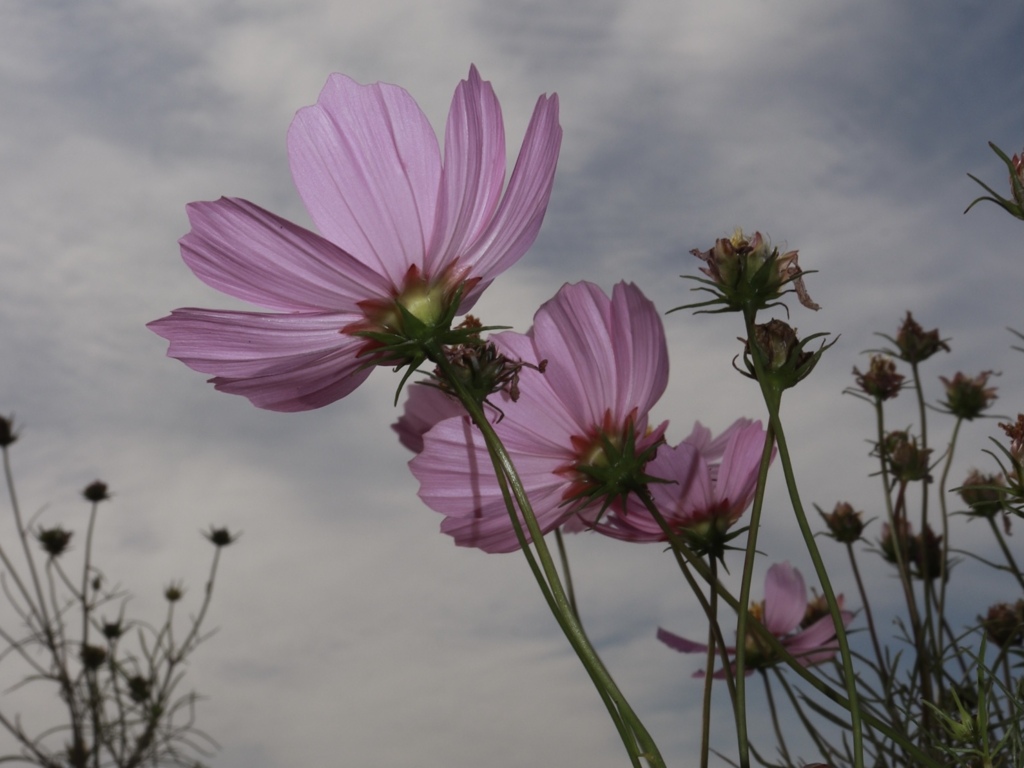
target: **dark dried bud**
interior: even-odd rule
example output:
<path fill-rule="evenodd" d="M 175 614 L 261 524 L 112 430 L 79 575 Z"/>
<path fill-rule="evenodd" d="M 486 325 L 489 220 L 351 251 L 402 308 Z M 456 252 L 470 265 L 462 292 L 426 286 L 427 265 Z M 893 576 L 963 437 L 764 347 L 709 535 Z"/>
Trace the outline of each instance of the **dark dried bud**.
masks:
<path fill-rule="evenodd" d="M 13 421 L 13 417 L 8 417 L 0 416 L 0 448 L 5 448 L 17 441 L 18 435 L 14 427 Z"/>
<path fill-rule="evenodd" d="M 908 311 L 906 317 L 897 334 L 895 341 L 899 351 L 899 357 L 906 362 L 913 363 L 924 361 L 941 350 L 950 351 L 948 344 L 940 338 L 938 329 L 927 332 L 913 319 L 912 314 Z"/>
<path fill-rule="evenodd" d="M 994 642 L 1001 648 L 1024 644 L 1024 600 L 1018 600 L 1016 604 L 999 603 L 990 607 L 985 618 L 978 618 L 989 639 Z"/>
<path fill-rule="evenodd" d="M 926 527 L 916 538 L 915 559 L 916 571 L 914 575 L 923 580 L 932 580 L 942 576 L 943 556 L 941 542 L 943 537 L 935 535 L 930 527 Z"/>
<path fill-rule="evenodd" d="M 855 510 L 849 503 L 841 502 L 836 504 L 832 513 L 822 515 L 829 529 L 829 535 L 840 543 L 850 544 L 859 540 L 863 532 L 865 525 L 862 518 L 862 513 Z"/>
<path fill-rule="evenodd" d="M 96 480 L 85 488 L 82 493 L 85 498 L 90 502 L 97 503 L 109 499 L 108 487 L 106 483 Z"/>
<path fill-rule="evenodd" d="M 149 699 L 151 691 L 151 680 L 137 675 L 128 678 L 128 685 L 129 695 L 132 700 L 137 703 L 141 703 Z"/>
<path fill-rule="evenodd" d="M 868 372 L 862 374 L 855 366 L 853 372 L 858 386 L 867 394 L 878 401 L 884 401 L 896 397 L 902 388 L 905 377 L 897 372 L 895 362 L 889 357 L 882 355 L 873 355 Z"/>
<path fill-rule="evenodd" d="M 239 538 L 240 534 L 232 535 L 227 528 L 216 528 L 211 526 L 209 531 L 203 532 L 203 536 L 207 538 L 212 543 L 219 548 L 227 546 L 231 544 Z"/>
<path fill-rule="evenodd" d="M 1006 486 L 1002 475 L 984 475 L 975 469 L 971 471 L 959 489 L 959 493 L 962 499 L 968 506 L 968 512 L 973 515 L 988 518 L 993 517 L 1004 509 L 1004 500 L 1006 492 Z"/>
<path fill-rule="evenodd" d="M 42 529 L 37 532 L 36 536 L 45 551 L 52 557 L 56 557 L 62 554 L 67 548 L 73 533 L 62 528 L 60 525 L 56 527 L 48 529 Z"/>
<path fill-rule="evenodd" d="M 109 640 L 117 640 L 123 633 L 123 628 L 119 620 L 115 622 L 105 622 L 102 629 L 103 635 Z"/>
<path fill-rule="evenodd" d="M 92 670 L 98 669 L 106 660 L 107 656 L 107 649 L 102 647 L 89 645 L 84 645 L 81 650 L 80 654 L 80 658 L 83 664 L 87 669 Z"/>
<path fill-rule="evenodd" d="M 879 543 L 882 556 L 887 562 L 898 565 L 901 561 L 905 566 L 911 561 L 916 560 L 917 544 L 916 538 L 912 535 L 909 524 L 904 518 L 897 518 L 895 529 L 887 523 L 883 523 Z"/>
<path fill-rule="evenodd" d="M 184 588 L 182 582 L 171 582 L 165 589 L 164 595 L 165 599 L 172 603 L 179 601 L 184 596 Z"/>
<path fill-rule="evenodd" d="M 973 420 L 989 407 L 996 398 L 996 387 L 986 387 L 989 376 L 993 375 L 993 371 L 985 371 L 973 378 L 968 377 L 958 371 L 952 380 L 940 377 L 946 389 L 947 399 L 943 404 L 952 415 L 968 420 Z"/>
<path fill-rule="evenodd" d="M 888 463 L 890 473 L 901 482 L 924 481 L 930 481 L 929 464 L 931 449 L 925 449 L 920 446 L 917 440 L 904 431 L 894 431 L 886 435 L 884 445 L 884 457 Z"/>

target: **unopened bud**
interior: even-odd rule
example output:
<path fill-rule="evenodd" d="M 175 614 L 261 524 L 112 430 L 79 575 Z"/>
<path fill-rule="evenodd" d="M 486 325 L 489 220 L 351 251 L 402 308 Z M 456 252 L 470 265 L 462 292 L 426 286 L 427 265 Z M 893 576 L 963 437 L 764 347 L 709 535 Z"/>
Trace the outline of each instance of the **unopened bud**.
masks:
<path fill-rule="evenodd" d="M 864 524 L 861 512 L 855 510 L 849 503 L 841 502 L 836 504 L 832 513 L 822 515 L 829 529 L 829 535 L 841 543 L 852 544 L 860 539 L 864 529 Z"/>
<path fill-rule="evenodd" d="M 85 498 L 89 501 L 95 503 L 109 499 L 110 497 L 107 484 L 101 481 L 97 480 L 85 487 L 82 493 Z"/>

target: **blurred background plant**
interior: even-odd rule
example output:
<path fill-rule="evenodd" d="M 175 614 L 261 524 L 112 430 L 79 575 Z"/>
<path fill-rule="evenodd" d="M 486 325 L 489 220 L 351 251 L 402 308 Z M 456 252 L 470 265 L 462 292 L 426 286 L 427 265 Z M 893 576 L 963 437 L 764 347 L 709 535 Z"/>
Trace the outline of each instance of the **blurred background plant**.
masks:
<path fill-rule="evenodd" d="M 12 418 L 0 417 L 0 436 L 6 485 L 15 536 L 0 541 L 0 585 L 17 621 L 0 623 L 0 664 L 9 667 L 21 664 L 23 677 L 5 693 L 0 709 L 0 726 L 19 744 L 20 752 L 0 756 L 0 761 L 51 767 L 89 768 L 170 765 L 197 766 L 216 749 L 216 741 L 196 726 L 197 693 L 181 691 L 186 660 L 211 633 L 202 629 L 212 597 L 221 550 L 238 539 L 225 528 L 212 528 L 202 535 L 215 547 L 198 612 L 183 620 L 178 607 L 187 592 L 181 581 L 168 582 L 163 595 L 167 607 L 162 622 L 156 625 L 128 616 L 129 592 L 109 580 L 91 558 L 99 509 L 112 495 L 104 481 L 91 482 L 81 493 L 90 510 L 82 548 L 77 553 L 72 543 L 75 532 L 61 525 L 41 524 L 39 512 L 26 520 L 18 499 L 9 451 L 20 436 Z M 48 687 L 61 710 L 42 725 L 26 725 L 21 714 L 11 711 L 18 706 L 16 692 Z"/>

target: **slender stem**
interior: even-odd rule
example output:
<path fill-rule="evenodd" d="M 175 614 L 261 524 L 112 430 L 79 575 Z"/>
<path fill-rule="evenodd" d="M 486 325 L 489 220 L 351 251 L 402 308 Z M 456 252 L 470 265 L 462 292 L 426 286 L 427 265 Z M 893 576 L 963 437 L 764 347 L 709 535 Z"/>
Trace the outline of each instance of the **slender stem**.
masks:
<path fill-rule="evenodd" d="M 775 437 L 773 428 L 770 423 L 765 436 L 755 493 L 751 509 L 746 550 L 743 565 L 740 596 L 740 607 L 737 620 L 737 639 L 735 655 L 736 677 L 736 700 L 739 758 L 741 768 L 749 766 L 749 747 L 746 718 L 746 642 L 753 568 L 757 552 L 756 546 L 762 512 L 768 472 L 772 459 Z"/>
<path fill-rule="evenodd" d="M 781 755 L 787 765 L 791 764 L 791 760 L 788 749 L 786 745 L 785 738 L 779 723 L 778 714 L 768 675 L 766 670 L 762 669 L 760 672 L 765 689 L 769 712 Z"/>
<path fill-rule="evenodd" d="M 990 516 L 988 520 L 996 539 L 1007 562 L 1011 572 L 1022 588 L 1024 590 L 1024 576 L 1018 566 L 1007 544 L 1003 535 L 995 521 L 994 516 Z"/>
<path fill-rule="evenodd" d="M 802 505 L 780 416 L 782 389 L 771 382 L 767 373 L 763 354 L 755 340 L 754 311 L 745 311 L 744 316 L 749 346 L 755 372 L 769 414 L 769 428 L 773 432 L 793 510 L 832 617 L 840 652 L 844 682 L 850 706 L 855 768 L 864 768 L 864 754 L 862 726 L 856 677 L 842 613 Z M 744 638 L 740 636 L 737 648 L 744 646 Z M 742 676 L 738 673 L 738 687 Z"/>
<path fill-rule="evenodd" d="M 518 506 L 538 559 L 542 576 L 537 583 L 545 582 L 553 601 L 549 603 L 565 635 L 602 694 L 602 698 L 613 703 L 616 713 L 629 727 L 628 737 L 622 740 L 635 765 L 640 756 L 655 768 L 664 768 L 665 763 L 654 741 L 621 692 L 588 639 L 573 610 L 572 605 L 560 580 L 556 567 L 520 478 L 508 453 L 477 401 L 462 385 L 441 348 L 433 347 L 428 350 L 428 355 L 454 390 L 483 437 L 494 464 L 497 476 L 507 479 L 515 504 L 509 506 L 510 515 L 515 522 L 519 516 L 514 508 Z"/>

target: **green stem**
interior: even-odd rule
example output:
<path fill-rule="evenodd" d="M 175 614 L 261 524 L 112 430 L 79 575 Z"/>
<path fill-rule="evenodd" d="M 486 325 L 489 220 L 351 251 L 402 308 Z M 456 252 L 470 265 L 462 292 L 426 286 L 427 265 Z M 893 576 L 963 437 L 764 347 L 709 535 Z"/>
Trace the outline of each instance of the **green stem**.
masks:
<path fill-rule="evenodd" d="M 753 569 L 757 551 L 756 546 L 769 468 L 771 463 L 774 445 L 774 431 L 770 423 L 765 436 L 754 499 L 752 503 L 746 550 L 744 559 L 739 600 L 740 604 L 737 621 L 737 639 L 735 655 L 736 667 L 736 699 L 739 760 L 741 768 L 749 767 L 749 744 L 746 719 L 746 643 Z"/>
<path fill-rule="evenodd" d="M 580 659 L 607 705 L 634 765 L 642 758 L 653 768 L 665 768 L 665 763 L 653 739 L 627 701 L 586 636 L 558 575 L 557 569 L 520 478 L 508 453 L 479 404 L 460 382 L 445 354 L 439 346 L 432 345 L 427 349 L 429 359 L 437 365 L 445 379 L 449 383 L 483 437 L 499 481 L 506 480 L 515 505 L 507 499 L 508 510 L 514 525 L 518 525 L 520 513 L 530 540 L 519 537 L 525 555 L 532 541 L 540 567 L 534 574 L 542 590 L 550 594 L 549 604 L 567 639 Z M 620 728 L 620 719 L 628 728 Z M 518 535 L 523 532 L 517 527 Z"/>
<path fill-rule="evenodd" d="M 861 716 L 852 656 L 841 611 L 800 498 L 788 448 L 780 417 L 782 389 L 772 385 L 767 375 L 764 357 L 755 341 L 754 311 L 748 311 L 744 313 L 748 342 L 755 371 L 769 414 L 769 428 L 773 431 L 792 507 L 832 617 L 839 646 L 844 682 L 850 706 L 855 768 L 864 768 L 864 752 Z M 743 640 L 742 635 L 737 645 L 742 648 Z"/>

